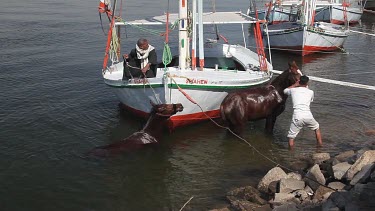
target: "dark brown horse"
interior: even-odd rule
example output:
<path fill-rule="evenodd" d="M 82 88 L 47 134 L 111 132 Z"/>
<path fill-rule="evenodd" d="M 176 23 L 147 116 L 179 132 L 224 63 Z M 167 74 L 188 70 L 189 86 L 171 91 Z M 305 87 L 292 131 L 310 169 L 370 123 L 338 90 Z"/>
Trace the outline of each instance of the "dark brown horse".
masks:
<path fill-rule="evenodd" d="M 266 119 L 266 125 L 265 127 L 267 132 L 272 133 L 277 116 L 281 114 L 285 109 L 285 104 L 287 97 L 283 92 L 283 90 L 296 82 L 301 76 L 298 66 L 294 62 L 288 63 L 289 69 L 284 71 L 268 85 L 235 92 L 228 94 L 220 106 L 221 117 L 224 122 L 228 123 L 229 128 L 236 134 L 241 134 L 247 121 L 250 121 L 262 119 Z"/>
<path fill-rule="evenodd" d="M 162 138 L 163 132 L 166 127 L 167 120 L 173 115 L 183 110 L 182 104 L 160 104 L 156 105 L 151 102 L 152 106 L 151 112 L 147 122 L 142 130 L 134 133 L 128 137 L 121 141 L 113 143 L 108 145 L 97 147 L 90 151 L 87 155 L 92 155 L 101 157 L 105 157 L 125 151 L 135 150 L 149 144 L 155 144 L 159 142 Z"/>

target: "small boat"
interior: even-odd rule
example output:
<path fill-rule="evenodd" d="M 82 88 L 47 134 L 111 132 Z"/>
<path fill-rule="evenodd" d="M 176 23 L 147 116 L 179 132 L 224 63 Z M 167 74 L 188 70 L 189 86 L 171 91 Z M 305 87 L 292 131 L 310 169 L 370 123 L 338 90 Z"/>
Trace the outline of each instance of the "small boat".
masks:
<path fill-rule="evenodd" d="M 277 24 L 269 25 L 264 29 L 263 34 L 269 36 L 269 46 L 274 49 L 286 50 L 303 56 L 314 53 L 324 51 L 333 51 L 341 49 L 345 41 L 349 34 L 349 29 L 344 26 L 322 22 L 314 22 L 314 15 L 315 5 L 314 0 L 309 2 L 307 0 L 302 7 L 303 12 L 296 22 L 288 22 Z"/>
<path fill-rule="evenodd" d="M 363 14 L 364 4 L 362 4 L 362 1 L 354 0 L 343 0 L 345 1 L 339 0 L 341 1 L 335 0 L 337 1 L 331 1 L 330 6 L 329 4 L 323 5 L 324 4 L 319 4 L 320 1 L 317 2 L 316 14 L 315 19 L 316 21 L 320 21 L 329 22 L 335 24 L 340 24 L 342 25 L 346 23 L 353 24 L 358 24 Z"/>
<path fill-rule="evenodd" d="M 220 117 L 219 106 L 229 92 L 261 85 L 269 82 L 272 76 L 272 66 L 267 60 L 264 53 L 260 28 L 258 28 L 259 40 L 259 47 L 256 53 L 241 45 L 234 45 L 226 43 L 220 43 L 214 40 L 204 43 L 203 30 L 203 24 L 217 25 L 222 24 L 234 24 L 241 25 L 244 36 L 243 24 L 258 23 L 255 19 L 240 12 L 215 12 L 203 13 L 202 1 L 193 0 L 191 7 L 192 11 L 188 11 L 189 0 L 179 0 L 179 13 L 162 15 L 145 20 L 124 21 L 119 17 L 112 19 L 111 29 L 109 30 L 106 54 L 102 70 L 104 82 L 114 91 L 124 108 L 141 117 L 146 117 L 150 111 L 151 107 L 149 101 L 156 103 L 182 103 L 184 110 L 169 118 L 168 127 L 172 129 L 206 120 Z M 128 29 L 132 27 L 143 27 L 159 25 L 165 28 L 170 23 L 178 23 L 178 36 L 179 55 L 173 57 L 173 61 L 165 62 L 163 53 L 163 62 L 156 72 L 156 77 L 150 78 L 123 78 L 124 62 L 120 60 L 119 48 L 112 49 L 114 41 L 118 43 L 118 28 L 126 25 Z M 199 38 L 199 59 L 196 55 L 197 34 Z M 111 64 L 107 65 L 106 57 L 111 59 Z M 166 44 L 167 42 L 169 28 L 166 32 Z M 115 13 L 113 8 L 111 15 Z M 164 49 L 169 48 L 165 44 Z"/>
<path fill-rule="evenodd" d="M 350 24 L 355 24 L 359 22 L 363 14 L 364 4 L 359 0 L 321 0 L 316 2 L 315 21 L 319 21 L 337 24 L 344 24 L 347 22 Z M 272 5 L 272 9 L 258 10 L 259 15 L 259 19 L 263 19 L 267 16 L 270 23 L 275 24 L 283 22 L 290 22 L 296 16 L 303 1 L 299 0 L 289 1 L 280 0 L 278 1 L 274 1 L 267 5 Z M 248 12 L 249 16 L 255 17 L 255 11 L 249 8 Z M 271 11 L 269 15 L 267 15 L 267 11 Z"/>
<path fill-rule="evenodd" d="M 362 0 L 362 2 L 365 6 L 364 8 L 368 10 L 370 10 L 375 11 L 375 0 Z"/>

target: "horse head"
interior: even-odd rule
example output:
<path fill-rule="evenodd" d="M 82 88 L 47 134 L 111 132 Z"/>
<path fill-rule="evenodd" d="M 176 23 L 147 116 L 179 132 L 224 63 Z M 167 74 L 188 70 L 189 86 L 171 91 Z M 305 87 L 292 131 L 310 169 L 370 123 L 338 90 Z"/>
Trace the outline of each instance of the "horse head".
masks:
<path fill-rule="evenodd" d="M 302 72 L 300 70 L 298 66 L 295 62 L 296 61 L 291 61 L 293 62 L 288 62 L 289 69 L 288 70 L 288 74 L 289 72 L 288 76 L 289 86 L 292 85 L 298 81 L 299 81 L 300 77 L 302 76 Z"/>
<path fill-rule="evenodd" d="M 154 104 L 151 100 L 150 102 L 152 106 L 152 110 L 151 113 L 153 113 L 159 116 L 168 117 L 169 117 L 179 112 L 183 111 L 183 107 L 181 103 L 173 104 Z"/>

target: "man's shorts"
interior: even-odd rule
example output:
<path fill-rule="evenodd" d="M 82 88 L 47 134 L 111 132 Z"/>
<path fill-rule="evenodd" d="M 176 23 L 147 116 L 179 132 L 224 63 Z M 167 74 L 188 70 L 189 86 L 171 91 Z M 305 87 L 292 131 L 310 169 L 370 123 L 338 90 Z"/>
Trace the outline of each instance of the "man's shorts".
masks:
<path fill-rule="evenodd" d="M 319 128 L 319 124 L 313 117 L 303 118 L 297 118 L 293 117 L 292 122 L 289 129 L 287 137 L 290 138 L 294 139 L 298 134 L 303 127 L 306 126 L 312 130 L 320 129 Z"/>

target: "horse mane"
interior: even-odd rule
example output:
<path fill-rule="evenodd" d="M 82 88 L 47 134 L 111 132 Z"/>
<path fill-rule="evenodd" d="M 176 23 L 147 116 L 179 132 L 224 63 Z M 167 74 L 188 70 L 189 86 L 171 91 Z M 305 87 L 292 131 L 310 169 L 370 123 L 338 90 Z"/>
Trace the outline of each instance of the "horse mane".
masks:
<path fill-rule="evenodd" d="M 288 78 L 290 73 L 288 68 L 287 70 L 285 70 L 277 77 L 271 82 L 271 85 L 275 87 L 275 88 L 279 88 L 284 89 L 288 87 L 289 86 L 289 82 Z"/>

